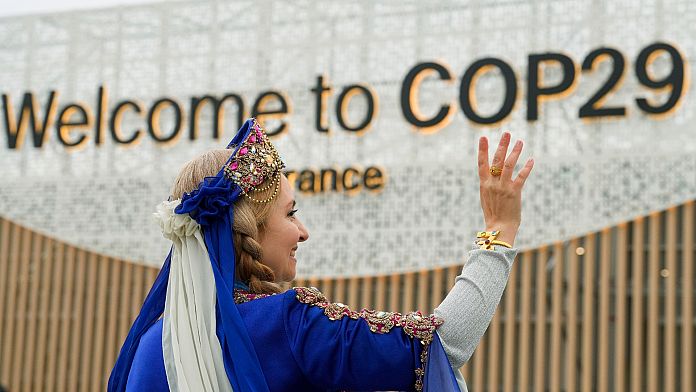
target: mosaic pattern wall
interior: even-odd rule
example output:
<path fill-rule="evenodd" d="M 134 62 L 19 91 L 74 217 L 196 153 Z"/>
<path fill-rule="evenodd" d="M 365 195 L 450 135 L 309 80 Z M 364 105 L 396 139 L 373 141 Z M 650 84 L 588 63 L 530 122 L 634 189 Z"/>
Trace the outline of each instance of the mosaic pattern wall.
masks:
<path fill-rule="evenodd" d="M 524 219 L 517 245 L 527 249 L 576 236 L 693 199 L 696 194 L 693 86 L 689 83 L 696 46 L 696 3 L 685 1 L 604 2 L 590 6 L 584 1 L 444 1 L 330 2 L 317 9 L 312 1 L 184 1 L 142 6 L 0 19 L 0 90 L 14 106 L 11 115 L 17 121 L 26 91 L 35 95 L 38 123 L 44 122 L 50 91 L 56 91 L 56 111 L 78 100 L 91 109 L 91 124 L 82 149 L 68 149 L 59 142 L 54 120 L 42 148 L 34 148 L 31 129 L 24 135 L 21 147 L 12 148 L 4 112 L 0 112 L 0 215 L 57 238 L 112 256 L 159 266 L 168 246 L 149 217 L 158 202 L 167 198 L 169 186 L 182 164 L 204 150 L 224 146 L 237 127 L 238 108 L 228 102 L 219 139 L 212 136 L 214 117 L 209 107 L 199 110 L 197 140 L 188 139 L 191 97 L 238 95 L 244 100 L 244 117 L 262 92 L 272 90 L 284 93 L 291 114 L 265 123 L 272 129 L 285 120 L 289 129 L 273 139 L 291 170 L 380 167 L 387 176 L 383 191 L 297 193 L 300 215 L 310 230 L 311 239 L 298 250 L 300 276 L 371 275 L 462 263 L 476 230 L 482 227 L 475 162 L 476 140 L 483 134 L 497 142 L 503 128 L 526 141 L 525 157 L 534 156 L 537 165 L 525 191 Z M 484 58 L 498 58 L 510 66 L 515 76 L 514 106 L 503 122 L 483 127 L 468 120 L 459 105 L 460 83 L 473 63 Z M 642 97 L 655 106 L 667 101 L 674 87 L 650 88 L 638 78 L 639 53 L 658 41 L 677 47 L 684 68 L 683 89 L 673 110 L 661 116 L 650 116 L 635 103 Z M 538 120 L 528 121 L 528 55 L 560 52 L 574 61 L 575 81 L 560 99 L 540 100 Z M 401 104 L 402 82 L 410 70 L 422 61 L 443 64 L 452 74 L 449 83 L 432 74 L 423 80 L 416 98 L 422 118 L 434 116 L 442 104 L 452 104 L 449 124 L 431 133 L 416 129 L 405 119 Z M 626 108 L 625 116 L 580 120 L 578 110 L 605 84 L 617 67 L 609 61 L 596 61 L 592 70 L 581 70 L 583 60 L 597 47 L 615 48 L 626 61 L 620 79 L 600 105 Z M 341 90 L 353 84 L 368 85 L 376 97 L 377 111 L 369 129 L 359 134 L 340 129 L 336 106 Z M 107 134 L 97 146 L 95 128 L 100 86 L 105 88 L 107 118 L 123 99 L 140 103 L 143 112 L 125 111 L 120 121 L 124 137 L 140 129 L 144 137 L 129 147 L 118 145 Z M 182 107 L 182 132 L 166 146 L 147 135 L 147 113 L 162 96 L 176 100 Z M 487 116 L 497 112 L 507 95 L 501 71 L 495 70 L 476 75 L 475 110 Z M 315 130 L 316 94 L 311 91 L 321 74 L 333 89 L 326 99 L 328 134 Z M 652 81 L 671 80 L 676 61 L 662 51 L 644 69 Z M 367 110 L 367 100 L 358 95 L 346 108 L 347 123 L 358 124 Z M 562 83 L 566 75 L 556 63 L 541 68 L 542 87 Z M 171 105 L 160 112 L 161 131 L 167 133 L 176 125 Z M 79 131 L 66 136 L 75 141 Z"/>

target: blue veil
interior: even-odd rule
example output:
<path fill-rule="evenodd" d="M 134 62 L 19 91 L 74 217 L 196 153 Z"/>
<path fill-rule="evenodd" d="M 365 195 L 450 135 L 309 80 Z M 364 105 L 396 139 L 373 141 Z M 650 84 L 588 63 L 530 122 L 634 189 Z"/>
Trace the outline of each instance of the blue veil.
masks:
<path fill-rule="evenodd" d="M 235 392 L 264 392 L 269 390 L 256 353 L 240 314 L 234 302 L 233 293 L 235 270 L 235 257 L 232 228 L 234 217 L 233 203 L 242 195 L 242 188 L 226 177 L 222 168 L 216 176 L 206 178 L 197 189 L 183 197 L 181 203 L 174 211 L 178 214 L 189 214 L 201 227 L 215 279 L 216 295 L 216 333 L 222 348 L 222 353 L 226 374 Z M 163 266 L 145 300 L 139 314 L 133 324 L 122 347 L 108 382 L 108 391 L 124 391 L 136 351 L 142 335 L 157 321 L 164 311 L 172 255 L 171 250 Z M 235 156 L 242 143 L 253 130 L 254 119 L 249 119 L 242 126 L 228 146 L 235 149 L 230 159 Z"/>

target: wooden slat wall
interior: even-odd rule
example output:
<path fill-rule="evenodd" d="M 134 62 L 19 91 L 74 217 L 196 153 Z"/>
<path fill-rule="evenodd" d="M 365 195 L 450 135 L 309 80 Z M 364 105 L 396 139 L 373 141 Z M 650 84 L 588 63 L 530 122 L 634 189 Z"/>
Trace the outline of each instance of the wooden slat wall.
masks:
<path fill-rule="evenodd" d="M 647 338 L 647 371 L 646 390 L 652 392 L 657 392 L 659 384 L 659 369 L 658 365 L 659 347 L 659 327 L 660 315 L 659 302 L 660 298 L 656 295 L 650 295 L 648 299 Z M 659 278 L 660 268 L 660 244 L 659 240 L 661 228 L 660 214 L 654 213 L 649 218 L 649 244 L 647 277 L 648 279 L 648 292 L 657 292 L 660 282 Z"/>
<path fill-rule="evenodd" d="M 628 247 L 628 224 L 620 224 L 617 229 L 617 239 L 616 250 L 617 254 L 616 265 L 616 297 L 615 306 L 616 312 L 615 316 L 616 320 L 615 337 L 613 342 L 615 353 L 622 353 L 626 352 L 627 344 L 627 337 L 629 332 L 627 319 L 628 279 L 627 251 Z M 614 385 L 612 390 L 617 391 L 627 391 L 628 384 L 626 379 L 627 371 L 626 360 L 619 355 L 614 355 Z"/>
<path fill-rule="evenodd" d="M 578 327 L 580 299 L 580 266 L 581 254 L 580 250 L 584 249 L 581 245 L 580 239 L 574 239 L 570 241 L 566 255 L 566 262 L 569 266 L 569 271 L 568 276 L 577 277 L 573 279 L 569 279 L 567 298 L 565 303 L 567 319 L 565 328 L 566 334 L 564 366 L 566 377 L 565 386 L 574 391 L 576 390 L 577 382 L 578 378 L 577 359 L 580 331 Z M 544 300 L 550 302 L 545 296 Z M 561 389 L 559 385 L 556 389 Z M 558 322 L 554 320 L 554 324 Z"/>
<path fill-rule="evenodd" d="M 594 354 L 598 352 L 598 348 L 595 344 L 596 336 L 596 331 L 594 327 L 594 321 L 596 308 L 594 304 L 594 293 L 596 278 L 595 279 L 596 233 L 592 233 L 587 236 L 585 240 L 585 252 L 582 265 L 583 270 L 582 303 L 582 325 L 586 328 L 582 328 L 581 341 L 581 391 L 586 392 L 591 392 L 595 380 L 594 375 L 594 364 L 593 360 Z M 561 319 L 558 324 L 563 324 Z"/>
<path fill-rule="evenodd" d="M 472 359 L 461 369 L 472 391 L 645 391 L 691 392 L 696 390 L 694 348 L 696 292 L 694 271 L 695 213 L 692 202 L 577 238 L 520 253 L 512 269 L 501 304 Z M 110 370 L 124 338 L 158 270 L 81 250 L 0 218 L 0 384 L 12 391 L 104 391 Z M 430 313 L 444 297 L 463 267 L 455 264 L 449 267 L 400 274 L 365 277 L 299 279 L 291 284 L 316 286 L 335 302 L 343 302 L 354 308 L 369 308 Z"/>
<path fill-rule="evenodd" d="M 696 383 L 694 383 L 694 373 L 696 373 L 695 359 L 694 340 L 693 336 L 696 329 L 693 328 L 694 322 L 694 306 L 696 302 L 694 299 L 694 282 L 696 278 L 694 271 L 694 203 L 690 202 L 683 207 L 682 220 L 682 256 L 681 261 L 682 269 L 681 278 L 682 289 L 681 302 L 682 304 L 680 314 L 682 322 L 679 328 L 681 332 L 680 358 L 681 392 L 693 391 L 696 387 Z"/>
<path fill-rule="evenodd" d="M 536 256 L 536 274 L 534 283 L 535 305 L 535 314 L 532 323 L 534 330 L 534 347 L 533 382 L 534 392 L 542 392 L 546 390 L 545 386 L 547 362 L 547 346 L 546 342 L 547 320 L 547 297 L 545 292 L 547 285 L 547 279 L 548 247 L 543 247 L 538 252 Z"/>
<path fill-rule="evenodd" d="M 116 260 L 82 250 L 30 231 L 7 220 L 0 219 L 0 384 L 10 391 L 87 391 L 104 390 L 109 373 L 121 344 L 157 272 L 155 269 Z"/>
<path fill-rule="evenodd" d="M 630 336 L 631 340 L 630 383 L 631 392 L 638 392 L 643 391 L 643 380 L 644 370 L 643 366 L 645 349 L 644 348 L 644 311 L 643 309 L 645 300 L 643 295 L 644 285 L 644 266 L 645 252 L 644 245 L 645 219 L 642 217 L 633 222 L 633 232 L 631 257 L 632 277 L 630 280 L 632 284 L 632 315 Z"/>
<path fill-rule="evenodd" d="M 561 379 L 562 363 L 561 353 L 563 318 L 563 303 L 559 300 L 551 302 L 552 314 L 551 328 L 550 357 L 550 363 L 549 367 L 550 375 L 550 383 L 551 391 L 561 391 Z M 565 256 L 562 244 L 557 243 L 554 247 L 554 255 L 551 280 L 552 280 L 551 286 L 552 298 L 558 299 L 563 297 L 563 286 L 564 262 Z"/>
<path fill-rule="evenodd" d="M 532 281 L 532 271 L 534 264 L 531 258 L 532 254 L 528 252 L 519 256 L 518 263 L 522 271 L 521 276 L 520 291 L 521 289 L 520 303 L 521 309 L 519 319 L 519 333 L 517 336 L 517 356 L 516 363 L 522 363 L 530 360 L 532 318 L 531 317 L 532 292 L 533 288 Z M 530 387 L 529 381 L 531 366 L 518 368 L 517 380 L 513 384 L 519 386 L 518 391 L 523 392 L 528 392 Z M 515 340 L 515 335 L 512 339 Z"/>

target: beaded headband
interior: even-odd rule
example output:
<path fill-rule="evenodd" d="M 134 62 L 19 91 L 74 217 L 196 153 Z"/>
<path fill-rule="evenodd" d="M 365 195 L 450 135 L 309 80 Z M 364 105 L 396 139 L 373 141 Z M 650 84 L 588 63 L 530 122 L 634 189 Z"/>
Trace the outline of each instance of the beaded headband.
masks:
<path fill-rule="evenodd" d="M 236 150 L 224 168 L 224 175 L 240 187 L 246 198 L 258 203 L 266 203 L 272 201 L 280 190 L 281 172 L 285 165 L 277 151 L 256 119 L 252 119 L 251 129 L 246 137 L 238 144 L 231 144 L 226 148 Z M 263 191 L 274 187 L 273 194 L 265 199 L 259 200 L 250 194 Z M 270 181 L 266 186 L 260 187 L 265 181 Z"/>

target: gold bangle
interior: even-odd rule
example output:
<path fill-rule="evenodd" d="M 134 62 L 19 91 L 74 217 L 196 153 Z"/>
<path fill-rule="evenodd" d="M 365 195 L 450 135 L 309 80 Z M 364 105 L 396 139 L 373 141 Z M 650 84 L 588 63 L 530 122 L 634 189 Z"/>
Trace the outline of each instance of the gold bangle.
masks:
<path fill-rule="evenodd" d="M 500 245 L 508 248 L 512 248 L 512 246 L 508 243 L 503 241 L 495 240 L 490 242 L 495 245 Z"/>
<path fill-rule="evenodd" d="M 493 245 L 498 245 L 503 246 L 509 248 L 513 248 L 509 243 L 502 241 L 496 239 L 500 232 L 501 231 L 492 231 L 488 232 L 486 231 L 482 231 L 477 233 L 477 238 L 476 245 L 478 245 L 480 249 L 489 250 L 493 250 L 495 249 Z"/>

